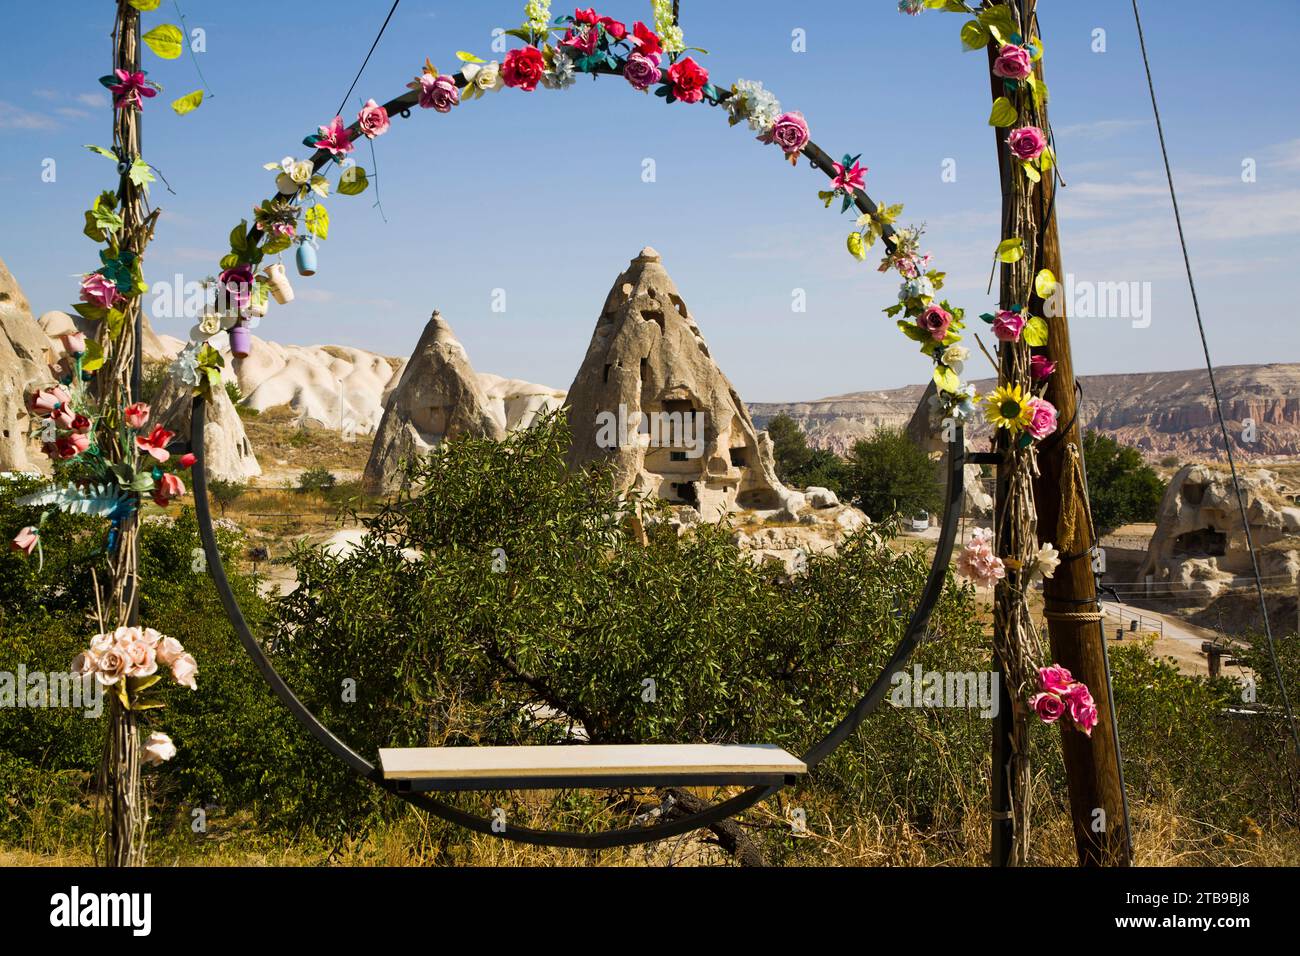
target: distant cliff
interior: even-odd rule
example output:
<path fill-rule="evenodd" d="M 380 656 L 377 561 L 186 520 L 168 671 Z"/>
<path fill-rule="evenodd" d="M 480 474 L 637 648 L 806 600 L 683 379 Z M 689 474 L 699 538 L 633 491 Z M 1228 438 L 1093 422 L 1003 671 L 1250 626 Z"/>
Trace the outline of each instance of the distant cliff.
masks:
<path fill-rule="evenodd" d="M 1151 460 L 1173 455 L 1183 459 L 1225 457 L 1207 374 L 1204 370 L 1082 376 L 1081 423 L 1142 450 Z M 1216 370 L 1216 379 L 1237 454 L 1244 458 L 1300 455 L 1300 363 L 1228 366 Z M 782 411 L 798 421 L 813 445 L 845 453 L 858 438 L 868 436 L 881 426 L 906 426 L 924 393 L 924 386 L 919 385 L 890 390 L 857 392 L 808 402 L 755 403 L 748 406 L 757 426 L 761 427 Z M 1248 420 L 1254 423 L 1253 441 L 1242 441 Z M 993 386 L 990 380 L 975 382 L 981 393 Z M 982 437 L 987 429 L 977 425 L 974 436 Z"/>

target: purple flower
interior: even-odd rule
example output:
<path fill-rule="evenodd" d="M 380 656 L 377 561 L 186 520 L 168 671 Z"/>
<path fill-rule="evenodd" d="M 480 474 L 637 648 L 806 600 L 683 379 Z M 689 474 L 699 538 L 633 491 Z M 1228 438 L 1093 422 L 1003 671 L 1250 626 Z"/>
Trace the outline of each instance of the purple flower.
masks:
<path fill-rule="evenodd" d="M 793 163 L 810 141 L 809 127 L 801 112 L 790 112 L 778 116 L 771 128 L 757 137 L 762 142 L 769 144 L 774 143 L 782 148 L 786 155 Z"/>
<path fill-rule="evenodd" d="M 424 72 L 417 80 L 417 84 L 412 84 L 413 89 L 418 83 L 419 93 L 419 105 L 423 108 L 430 108 L 445 114 L 460 102 L 460 94 L 451 75 L 445 74 L 434 76 Z"/>
<path fill-rule="evenodd" d="M 624 69 L 624 75 L 627 80 L 635 89 L 643 91 L 660 81 L 662 74 L 658 62 L 658 55 L 652 56 L 633 51 L 627 59 Z"/>
<path fill-rule="evenodd" d="M 254 278 L 252 267 L 247 264 L 241 264 L 224 270 L 220 275 L 220 283 L 229 295 L 232 302 L 240 309 L 244 308 L 249 302 Z"/>

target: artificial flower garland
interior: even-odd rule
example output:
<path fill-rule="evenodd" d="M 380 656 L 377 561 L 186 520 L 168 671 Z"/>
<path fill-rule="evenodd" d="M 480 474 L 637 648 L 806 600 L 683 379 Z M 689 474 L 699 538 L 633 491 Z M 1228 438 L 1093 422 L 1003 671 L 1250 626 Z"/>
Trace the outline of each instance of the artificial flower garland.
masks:
<path fill-rule="evenodd" d="M 653 27 L 637 20 L 631 27 L 590 7 L 550 20 L 550 3 L 531 0 L 525 6 L 525 24 L 505 33 L 524 42 L 524 47 L 509 50 L 502 61 L 486 61 L 470 52 L 457 52 L 462 68 L 455 74 L 440 73 L 427 58 L 420 74 L 408 85 L 419 107 L 443 113 L 505 87 L 533 93 L 538 87 L 561 90 L 572 85 L 579 73 L 621 75 L 635 91 L 649 92 L 669 103 L 704 103 L 725 107 L 730 125 L 746 122 L 761 142 L 779 147 L 786 161 L 795 166 L 812 144 L 808 121 L 799 111 L 785 111 L 763 84 L 743 79 L 721 90 L 691 53 L 673 16 L 671 0 L 652 0 Z M 870 247 L 883 238 L 887 249 L 879 271 L 897 270 L 903 279 L 898 302 L 885 311 L 892 316 L 902 314 L 897 326 L 932 360 L 941 417 L 966 418 L 974 407 L 975 392 L 959 378 L 969 351 L 960 345 L 964 312 L 938 296 L 945 274 L 930 266 L 931 256 L 920 251 L 921 228 L 893 229 L 902 205 L 873 206 L 865 192 L 867 169 L 856 155 L 847 155 L 830 166 L 831 188 L 818 194 L 828 207 L 838 197 L 842 213 L 855 206 L 863 211 L 847 241 L 849 252 L 864 260 Z M 316 154 L 309 160 L 286 159 L 265 166 L 276 174 L 277 198 L 259 207 L 251 231 L 244 220 L 231 233 L 231 252 L 221 260 L 222 281 L 250 287 L 249 299 L 265 303 L 264 278 L 256 270 L 265 256 L 281 253 L 292 243 L 327 239 L 330 220 L 322 200 L 330 194 L 330 183 L 319 171 L 329 163 L 346 164 L 337 192 L 353 195 L 365 189 L 366 173 L 350 158 L 356 139 L 382 136 L 391 126 L 387 109 L 370 99 L 349 128 L 338 115 L 303 140 Z M 219 368 L 199 357 L 213 331 L 194 336 L 177 363 L 175 374 L 199 392 L 207 392 L 220 381 Z M 257 319 L 252 309 L 237 302 L 222 315 L 221 327 L 248 325 Z M 221 331 L 213 320 L 205 328 Z M 306 231 L 297 233 L 300 218 Z"/>

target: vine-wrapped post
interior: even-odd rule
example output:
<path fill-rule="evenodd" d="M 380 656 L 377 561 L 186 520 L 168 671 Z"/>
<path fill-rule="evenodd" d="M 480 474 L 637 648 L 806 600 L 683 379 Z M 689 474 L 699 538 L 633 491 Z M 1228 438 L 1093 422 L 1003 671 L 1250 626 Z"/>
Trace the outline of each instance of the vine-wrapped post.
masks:
<path fill-rule="evenodd" d="M 136 716 L 115 695 L 111 695 L 110 725 L 103 758 L 102 774 L 109 815 L 105 861 L 108 866 L 142 865 L 147 814 L 140 773 L 140 733 Z M 142 318 L 142 295 L 127 298 L 123 318 L 114 334 L 105 320 L 97 337 L 104 345 L 106 362 L 96 380 L 103 409 L 119 411 L 135 400 L 139 382 L 139 331 Z M 120 248 L 139 259 L 149 239 L 153 220 L 143 213 L 142 188 L 131 176 L 133 161 L 141 156 L 140 110 L 114 105 L 114 147 L 118 155 L 120 174 L 118 189 L 122 223 Z M 103 615 L 118 625 L 133 626 L 138 623 L 138 599 L 137 510 L 119 521 L 110 549 L 108 579 L 99 583 L 99 606 Z M 141 70 L 140 11 L 126 0 L 118 0 L 114 33 L 113 70 L 136 74 Z M 108 412 L 98 431 L 99 448 L 106 459 L 117 463 L 134 451 L 121 446 L 119 428 L 113 412 Z"/>
<path fill-rule="evenodd" d="M 1082 865 L 1126 865 L 1129 861 L 1128 828 L 1114 724 L 1110 682 L 1093 568 L 1094 545 L 1084 476 L 1067 316 L 1055 277 L 1063 275 L 1055 210 L 1056 164 L 1050 146 L 1034 162 L 1024 162 L 1017 133 L 1029 151 L 1034 145 L 1022 130 L 1050 131 L 1041 44 L 1037 37 L 1036 0 L 1012 0 L 1006 6 L 1015 22 L 1018 42 L 1038 51 L 1017 103 L 1012 133 L 997 129 L 999 166 L 1003 184 L 1004 236 L 1023 237 L 1023 257 L 1002 267 L 1000 298 L 1003 309 L 1024 307 L 1029 314 L 1046 318 L 1047 340 L 1037 346 L 1037 360 L 1055 369 L 1047 375 L 1045 397 L 1057 410 L 1059 429 L 1038 447 L 1035 463 L 1028 470 L 1015 466 L 1016 458 L 999 471 L 999 513 L 1007 524 L 1002 552 L 1019 558 L 1052 541 L 1060 553 L 1060 567 L 1042 583 L 1052 659 L 1090 689 L 1095 702 L 1096 724 L 1089 735 L 1062 720 L 1062 745 L 1078 858 Z M 1030 352 L 1023 339 L 1002 351 L 1001 381 L 1031 385 Z M 1023 727 L 1018 719 L 1012 735 L 1010 786 L 1014 806 L 1017 786 L 1028 786 L 1028 766 L 1019 764 Z M 1033 626 L 1012 616 L 1028 615 L 1028 604 L 998 601 L 997 613 L 1004 627 Z M 1008 93 L 998 61 L 1003 52 L 995 41 L 989 47 L 995 106 Z M 1018 571 L 1008 566 L 1006 593 Z M 1013 854 L 1022 852 L 1017 831 Z"/>

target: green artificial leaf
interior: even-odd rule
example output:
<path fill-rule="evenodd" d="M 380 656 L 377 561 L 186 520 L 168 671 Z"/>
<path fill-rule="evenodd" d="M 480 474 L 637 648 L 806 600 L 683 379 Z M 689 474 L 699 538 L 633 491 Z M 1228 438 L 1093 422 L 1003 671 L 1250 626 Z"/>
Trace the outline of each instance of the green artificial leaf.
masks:
<path fill-rule="evenodd" d="M 1013 263 L 1019 261 L 1024 255 L 1023 238 L 1012 238 L 1002 241 L 998 246 L 996 252 L 997 258 L 1003 263 Z"/>
<path fill-rule="evenodd" d="M 997 4 L 984 9 L 977 15 L 979 22 L 987 28 L 995 40 L 1002 44 L 1009 42 L 1008 38 L 1017 31 L 1017 24 L 1010 8 L 1002 4 Z"/>
<path fill-rule="evenodd" d="M 79 302 L 73 305 L 73 309 L 82 317 L 92 322 L 99 323 L 104 321 L 107 317 L 108 311 L 105 307 L 89 303 Z"/>
<path fill-rule="evenodd" d="M 132 162 L 128 175 L 131 182 L 148 192 L 148 184 L 157 181 L 148 163 L 140 157 L 136 157 Z"/>
<path fill-rule="evenodd" d="M 1022 169 L 1026 177 L 1033 182 L 1037 183 L 1041 181 L 1041 176 L 1038 170 L 1030 163 L 1026 162 L 1021 164 Z"/>
<path fill-rule="evenodd" d="M 247 220 L 241 220 L 239 224 L 233 228 L 229 236 L 229 243 L 232 251 L 238 253 L 246 251 L 248 247 L 248 229 Z"/>
<path fill-rule="evenodd" d="M 961 41 L 964 49 L 968 51 L 976 50 L 986 47 L 991 40 L 991 34 L 987 27 L 978 20 L 971 20 L 962 27 L 961 34 Z"/>
<path fill-rule="evenodd" d="M 1050 297 L 1054 292 L 1057 285 L 1057 281 L 1053 272 L 1048 269 L 1041 269 L 1035 278 L 1034 284 L 1037 295 L 1044 300 Z"/>
<path fill-rule="evenodd" d="M 312 176 L 308 187 L 317 195 L 322 198 L 327 198 L 330 190 L 330 185 L 328 180 L 324 175 L 317 174 Z"/>
<path fill-rule="evenodd" d="M 165 708 L 165 702 L 158 699 L 145 699 L 143 700 L 137 700 L 131 703 L 130 709 L 134 711 L 143 711 Z"/>
<path fill-rule="evenodd" d="M 908 338 L 914 341 L 922 343 L 933 340 L 930 334 L 913 323 L 903 320 L 897 320 L 897 326 Z"/>
<path fill-rule="evenodd" d="M 204 96 L 204 92 L 201 88 L 173 101 L 171 105 L 173 110 L 179 115 L 184 115 L 198 108 L 202 103 Z"/>
<path fill-rule="evenodd" d="M 902 213 L 904 208 L 902 203 L 890 205 L 883 205 L 878 208 L 875 218 L 882 226 L 894 223 Z"/>
<path fill-rule="evenodd" d="M 137 474 L 128 485 L 130 490 L 143 493 L 151 491 L 154 485 L 154 480 L 152 474 L 146 471 Z"/>
<path fill-rule="evenodd" d="M 1014 125 L 1018 118 L 1018 113 L 1015 107 L 1007 97 L 999 97 L 994 102 L 987 125 L 998 127 L 1008 127 Z"/>
<path fill-rule="evenodd" d="M 823 191 L 818 192 L 819 199 L 822 199 L 827 209 L 830 206 L 835 197 L 835 191 Z"/>
<path fill-rule="evenodd" d="M 1049 337 L 1049 328 L 1044 318 L 1036 316 L 1031 316 L 1022 330 L 1022 340 L 1031 347 L 1039 347 L 1047 344 Z"/>
<path fill-rule="evenodd" d="M 81 359 L 81 368 L 83 372 L 94 372 L 104 365 L 105 357 L 102 345 L 94 339 L 86 339 L 86 350 Z"/>
<path fill-rule="evenodd" d="M 110 309 L 104 317 L 104 323 L 109 333 L 110 338 L 118 338 L 120 335 L 124 326 L 125 318 L 125 314 L 121 311 L 117 309 Z"/>
<path fill-rule="evenodd" d="M 262 245 L 261 250 L 264 255 L 276 255 L 288 249 L 292 244 L 292 237 L 278 233 L 268 236 Z"/>
<path fill-rule="evenodd" d="M 944 392 L 955 393 L 959 391 L 961 387 L 960 379 L 952 369 L 945 366 L 936 366 L 933 375 L 934 382 L 939 390 Z"/>
<path fill-rule="evenodd" d="M 349 196 L 361 194 L 368 187 L 369 183 L 366 171 L 361 166 L 353 166 L 345 170 L 341 175 L 338 190 L 340 194 Z"/>
<path fill-rule="evenodd" d="M 484 63 L 485 61 L 481 58 L 471 53 L 463 51 L 457 51 L 456 54 L 457 58 L 463 62 L 470 63 Z"/>
<path fill-rule="evenodd" d="M 134 8 L 143 12 L 149 12 L 157 9 L 161 4 L 162 0 L 128 0 L 128 3 Z"/>
<path fill-rule="evenodd" d="M 155 54 L 164 59 L 176 59 L 182 54 L 184 46 L 184 36 L 179 28 L 172 24 L 161 24 L 144 34 L 141 39 Z"/>
<path fill-rule="evenodd" d="M 233 252 L 222 257 L 219 261 L 219 265 L 223 270 L 235 267 L 240 261 L 240 256 Z"/>
<path fill-rule="evenodd" d="M 306 227 L 310 233 L 320 239 L 324 240 L 328 239 L 329 223 L 329 215 L 327 209 L 319 203 L 310 208 L 306 213 L 304 219 Z"/>
<path fill-rule="evenodd" d="M 903 310 L 904 306 L 901 302 L 888 307 L 883 310 L 887 316 L 891 317 L 895 316 Z"/>
<path fill-rule="evenodd" d="M 112 160 L 116 162 L 118 159 L 117 154 L 110 150 L 100 146 L 88 144 L 84 146 L 89 150 Z"/>

